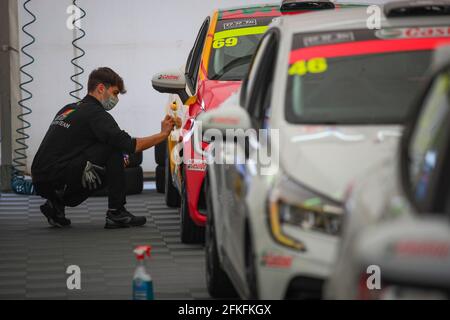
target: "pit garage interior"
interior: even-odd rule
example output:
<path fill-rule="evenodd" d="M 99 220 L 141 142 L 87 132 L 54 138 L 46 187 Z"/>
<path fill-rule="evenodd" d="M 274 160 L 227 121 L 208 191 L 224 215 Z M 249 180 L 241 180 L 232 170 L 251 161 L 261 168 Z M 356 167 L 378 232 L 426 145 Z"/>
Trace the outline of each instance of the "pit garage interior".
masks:
<path fill-rule="evenodd" d="M 0 0 L 0 300 L 206 300 L 215 304 L 218 299 L 247 300 L 378 300 L 427 299 L 446 300 L 450 299 L 450 185 L 447 179 L 450 166 L 450 0 L 128 0 Z M 93 70 L 108 80 L 100 80 L 87 92 Z M 90 198 L 76 206 L 70 206 L 82 197 L 93 189 Z M 230 161 L 207 163 L 213 156 L 208 147 L 213 145 L 216 159 Z M 83 150 L 68 160 L 69 153 L 83 144 Z M 52 140 L 63 151 L 55 152 L 47 142 Z M 61 143 L 64 133 L 73 138 Z M 109 182 L 100 188 L 100 177 Z M 122 194 L 127 193 L 124 207 Z"/>

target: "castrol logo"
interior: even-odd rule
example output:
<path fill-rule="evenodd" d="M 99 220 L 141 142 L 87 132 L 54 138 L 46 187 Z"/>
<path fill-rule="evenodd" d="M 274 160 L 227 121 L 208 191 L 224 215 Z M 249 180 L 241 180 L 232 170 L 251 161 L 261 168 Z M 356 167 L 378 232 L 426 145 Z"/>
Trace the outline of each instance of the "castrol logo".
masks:
<path fill-rule="evenodd" d="M 431 38 L 450 37 L 450 26 L 443 27 L 420 27 L 408 28 L 392 29 L 388 29 L 378 30 L 375 34 L 378 38 L 385 39 L 403 39 L 426 38 Z"/>
<path fill-rule="evenodd" d="M 427 38 L 446 37 L 450 37 L 450 27 L 426 27 L 424 28 L 409 28 L 404 30 L 404 37 L 407 38 Z"/>
<path fill-rule="evenodd" d="M 179 76 L 174 75 L 170 75 L 164 74 L 165 75 L 161 75 L 157 78 L 160 80 L 179 80 Z"/>

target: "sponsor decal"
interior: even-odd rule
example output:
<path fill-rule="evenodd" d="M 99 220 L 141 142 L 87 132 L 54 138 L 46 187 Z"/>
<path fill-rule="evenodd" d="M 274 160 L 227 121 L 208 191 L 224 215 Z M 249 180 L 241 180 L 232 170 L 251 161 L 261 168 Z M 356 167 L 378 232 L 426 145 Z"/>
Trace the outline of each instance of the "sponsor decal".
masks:
<path fill-rule="evenodd" d="M 252 26 L 256 26 L 257 24 L 257 20 L 255 19 L 246 19 L 248 20 L 235 21 L 229 22 L 225 22 L 223 25 L 223 29 L 226 30 L 232 29 L 241 28 Z"/>
<path fill-rule="evenodd" d="M 214 40 L 226 39 L 228 38 L 245 36 L 252 35 L 264 34 L 267 30 L 269 26 L 259 26 L 261 27 L 255 26 L 257 27 L 250 27 L 224 31 L 216 32 L 214 36 Z"/>
<path fill-rule="evenodd" d="M 70 128 L 71 125 L 63 120 L 66 120 L 74 111 L 75 113 L 76 109 L 68 109 L 68 110 L 61 114 L 56 116 L 56 117 L 52 123 L 50 124 L 53 125 L 60 126 L 67 129 Z"/>
<path fill-rule="evenodd" d="M 205 160 L 197 159 L 189 159 L 186 164 L 187 166 L 187 170 L 204 172 L 205 171 L 206 171 L 207 164 Z"/>
<path fill-rule="evenodd" d="M 67 129 L 70 128 L 71 125 L 66 122 L 62 121 L 53 121 L 51 125 L 54 125 L 63 127 Z"/>
<path fill-rule="evenodd" d="M 236 37 L 231 37 L 233 38 L 221 39 L 215 40 L 213 43 L 213 48 L 216 49 L 220 49 L 224 47 L 235 47 L 238 43 L 238 38 Z"/>
<path fill-rule="evenodd" d="M 403 33 L 401 29 L 384 29 L 375 32 L 375 36 L 381 39 L 395 39 L 402 38 Z"/>
<path fill-rule="evenodd" d="M 450 244 L 446 242 L 434 241 L 402 241 L 394 244 L 394 252 L 399 255 L 408 256 L 427 256 L 439 258 L 447 258 L 450 253 Z"/>
<path fill-rule="evenodd" d="M 348 57 L 362 55 L 391 53 L 396 52 L 419 51 L 432 50 L 441 45 L 445 45 L 450 43 L 450 26 L 436 26 L 432 27 L 394 28 L 388 28 L 380 30 L 361 30 L 326 32 L 317 32 L 306 34 L 298 34 L 294 36 L 292 45 L 290 65 L 300 60 L 307 60 L 318 57 L 329 58 Z"/>
<path fill-rule="evenodd" d="M 77 110 L 74 109 L 70 109 L 61 114 L 57 116 L 54 120 L 55 121 L 62 121 L 64 120 L 70 115 Z"/>
<path fill-rule="evenodd" d="M 380 30 L 375 32 L 376 36 L 381 39 L 402 39 L 425 38 L 429 38 L 450 37 L 450 27 L 425 27 L 409 28 L 387 29 Z"/>
<path fill-rule="evenodd" d="M 308 60 L 300 60 L 294 63 L 290 68 L 288 72 L 290 76 L 303 76 L 307 74 L 317 74 L 326 72 L 328 69 L 328 64 L 326 58 L 313 58 Z"/>
<path fill-rule="evenodd" d="M 332 44 L 346 42 L 351 42 L 355 40 L 355 37 L 353 32 L 338 32 L 334 33 L 330 33 L 307 36 L 303 38 L 303 43 L 304 47 L 316 46 L 321 45 Z"/>
<path fill-rule="evenodd" d="M 215 117 L 211 119 L 211 123 L 218 124 L 219 124 L 238 125 L 240 121 L 239 118 L 221 117 Z"/>
<path fill-rule="evenodd" d="M 264 254 L 263 255 L 261 259 L 261 265 L 264 266 L 271 268 L 290 268 L 292 265 L 293 256 L 288 256 L 276 254 L 274 253 L 269 252 Z"/>
<path fill-rule="evenodd" d="M 309 60 L 316 57 L 329 58 L 348 57 L 352 56 L 376 54 L 381 54 L 397 52 L 419 51 L 434 50 L 437 46 L 450 44 L 450 37 L 437 37 L 435 38 L 416 38 L 406 39 L 374 40 L 360 41 L 345 43 L 320 46 L 298 49 L 291 51 L 290 64 L 293 64 L 300 60 Z"/>
<path fill-rule="evenodd" d="M 173 75 L 161 75 L 157 78 L 160 80 L 179 80 L 179 76 Z"/>

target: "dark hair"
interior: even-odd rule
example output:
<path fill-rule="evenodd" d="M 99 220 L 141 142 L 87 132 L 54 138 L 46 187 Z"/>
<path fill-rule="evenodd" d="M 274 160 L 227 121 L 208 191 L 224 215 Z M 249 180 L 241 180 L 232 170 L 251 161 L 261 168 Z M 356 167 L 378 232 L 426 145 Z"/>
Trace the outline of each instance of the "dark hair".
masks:
<path fill-rule="evenodd" d="M 101 67 L 91 72 L 88 82 L 88 92 L 90 93 L 94 91 L 99 84 L 103 84 L 108 87 L 117 86 L 121 94 L 125 94 L 126 92 L 124 85 L 123 79 L 115 72 L 111 68 L 105 67 Z"/>

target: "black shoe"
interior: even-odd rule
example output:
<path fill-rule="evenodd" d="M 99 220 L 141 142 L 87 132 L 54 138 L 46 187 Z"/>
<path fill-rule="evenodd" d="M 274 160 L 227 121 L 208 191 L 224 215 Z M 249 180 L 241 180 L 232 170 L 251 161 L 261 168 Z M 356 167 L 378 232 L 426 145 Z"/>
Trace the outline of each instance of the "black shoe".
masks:
<path fill-rule="evenodd" d="M 47 200 L 45 204 L 40 207 L 41 212 L 44 214 L 47 219 L 49 224 L 52 226 L 60 228 L 66 227 L 71 225 L 71 221 L 65 217 L 65 210 L 64 205 L 62 205 L 54 201 Z"/>
<path fill-rule="evenodd" d="M 107 213 L 106 220 L 105 229 L 110 229 L 125 228 L 142 226 L 146 224 L 147 220 L 145 217 L 137 217 L 133 215 L 124 208 L 117 210 L 108 210 Z"/>

